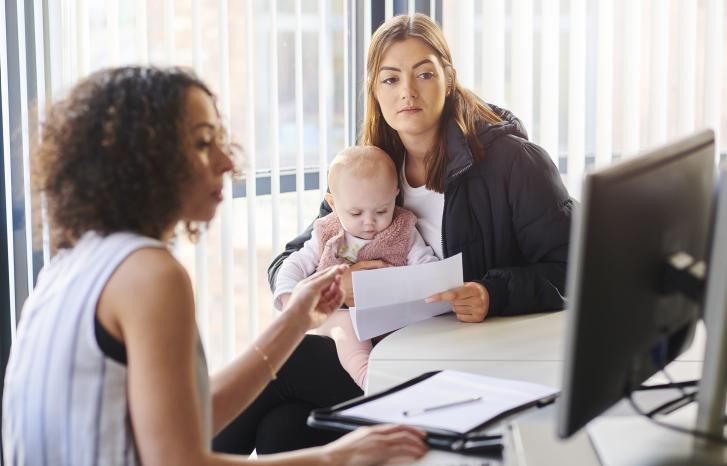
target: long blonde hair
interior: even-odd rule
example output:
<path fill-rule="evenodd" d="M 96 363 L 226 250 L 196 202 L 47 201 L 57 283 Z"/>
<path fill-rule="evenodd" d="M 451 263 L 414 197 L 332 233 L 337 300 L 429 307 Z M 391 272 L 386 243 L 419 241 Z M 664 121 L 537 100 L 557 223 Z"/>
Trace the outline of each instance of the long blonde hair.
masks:
<path fill-rule="evenodd" d="M 449 119 L 453 118 L 463 133 L 474 156 L 478 160 L 484 157 L 484 149 L 477 138 L 477 123 L 482 122 L 497 123 L 501 121 L 491 108 L 482 102 L 473 94 L 458 83 L 455 69 L 452 65 L 451 53 L 441 30 L 438 25 L 425 15 L 416 13 L 412 16 L 406 15 L 395 16 L 381 25 L 373 35 L 368 49 L 366 94 L 367 104 L 360 140 L 362 144 L 378 146 L 388 153 L 394 160 L 397 170 L 401 170 L 405 149 L 397 132 L 387 124 L 375 95 L 375 87 L 383 56 L 391 44 L 411 38 L 418 38 L 434 51 L 445 71 L 449 92 L 446 98 L 439 125 L 438 143 L 426 160 L 426 187 L 431 190 L 442 193 L 444 189 L 444 178 L 448 159 L 446 130 Z"/>

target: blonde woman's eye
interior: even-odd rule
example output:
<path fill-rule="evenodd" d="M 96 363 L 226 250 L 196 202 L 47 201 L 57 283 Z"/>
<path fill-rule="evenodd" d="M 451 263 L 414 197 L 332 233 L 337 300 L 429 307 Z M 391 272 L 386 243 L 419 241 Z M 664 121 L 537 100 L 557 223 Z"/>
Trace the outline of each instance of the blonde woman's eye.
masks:
<path fill-rule="evenodd" d="M 430 79 L 434 77 L 434 73 L 432 72 L 424 72 L 419 75 L 420 78 L 426 79 Z"/>
<path fill-rule="evenodd" d="M 389 77 L 382 80 L 383 85 L 384 84 L 393 84 L 398 81 L 398 78 L 394 77 Z"/>

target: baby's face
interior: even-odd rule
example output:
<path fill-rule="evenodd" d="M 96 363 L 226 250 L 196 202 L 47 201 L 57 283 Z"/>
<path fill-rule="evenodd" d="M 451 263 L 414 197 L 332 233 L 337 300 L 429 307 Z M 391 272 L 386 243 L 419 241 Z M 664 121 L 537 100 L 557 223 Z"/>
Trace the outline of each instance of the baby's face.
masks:
<path fill-rule="evenodd" d="M 348 173 L 338 179 L 336 192 L 333 196 L 334 209 L 345 230 L 356 237 L 363 239 L 373 239 L 375 235 L 388 227 L 392 221 L 398 189 L 395 179 L 391 179 L 387 176 L 381 176 L 360 178 Z"/>

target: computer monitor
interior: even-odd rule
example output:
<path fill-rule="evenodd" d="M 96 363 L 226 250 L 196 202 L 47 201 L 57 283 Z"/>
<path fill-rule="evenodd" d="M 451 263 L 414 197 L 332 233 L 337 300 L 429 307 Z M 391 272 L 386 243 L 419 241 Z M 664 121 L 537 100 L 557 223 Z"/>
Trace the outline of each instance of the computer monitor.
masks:
<path fill-rule="evenodd" d="M 664 279 L 666 266 L 676 253 L 686 253 L 698 262 L 708 256 L 714 185 L 714 134 L 707 130 L 587 175 L 583 185 L 582 202 L 573 222 L 567 284 L 568 295 L 564 374 L 558 414 L 558 435 L 563 438 L 568 437 L 620 400 L 688 347 L 701 312 L 699 301 L 673 290 L 666 289 Z"/>

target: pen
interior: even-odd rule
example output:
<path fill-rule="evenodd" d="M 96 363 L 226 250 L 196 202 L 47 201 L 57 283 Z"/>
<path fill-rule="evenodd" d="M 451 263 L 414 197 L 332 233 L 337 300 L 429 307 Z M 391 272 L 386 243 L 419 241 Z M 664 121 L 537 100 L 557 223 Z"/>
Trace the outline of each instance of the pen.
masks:
<path fill-rule="evenodd" d="M 403 414 L 405 416 L 412 416 L 429 412 L 437 410 L 442 409 L 453 407 L 480 401 L 483 398 L 480 396 L 475 396 L 465 399 L 451 402 L 439 405 L 432 406 L 419 409 L 409 410 L 404 411 Z"/>

